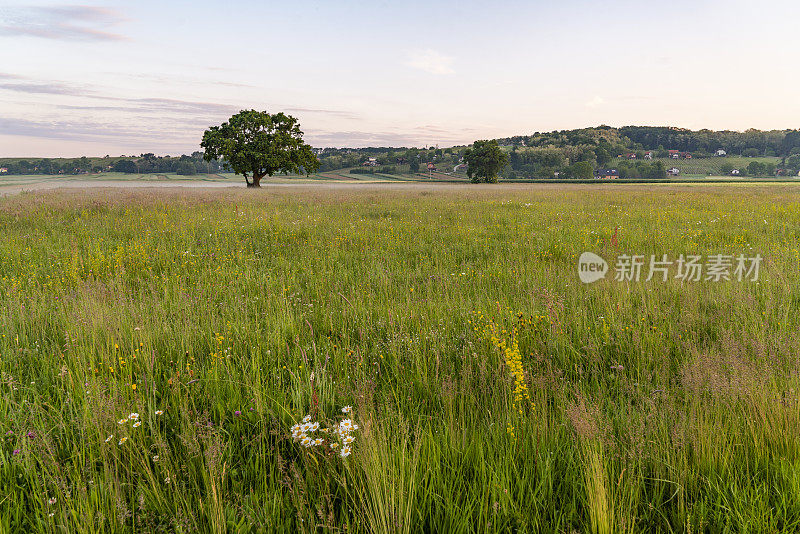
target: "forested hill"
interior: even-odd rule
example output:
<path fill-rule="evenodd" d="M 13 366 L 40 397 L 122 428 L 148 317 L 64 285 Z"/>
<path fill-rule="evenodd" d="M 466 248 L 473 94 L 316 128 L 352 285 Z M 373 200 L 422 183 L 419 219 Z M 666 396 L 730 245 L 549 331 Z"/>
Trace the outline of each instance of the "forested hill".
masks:
<path fill-rule="evenodd" d="M 721 148 L 731 155 L 774 156 L 790 156 L 793 149 L 800 149 L 800 130 L 773 130 L 767 131 L 752 129 L 742 132 L 732 131 L 692 130 L 673 127 L 627 126 L 620 128 L 600 127 L 558 131 L 517 136 L 497 140 L 504 145 L 531 147 L 560 147 L 601 146 L 612 152 L 643 150 L 675 150 L 693 152 L 700 157 L 712 155 Z"/>

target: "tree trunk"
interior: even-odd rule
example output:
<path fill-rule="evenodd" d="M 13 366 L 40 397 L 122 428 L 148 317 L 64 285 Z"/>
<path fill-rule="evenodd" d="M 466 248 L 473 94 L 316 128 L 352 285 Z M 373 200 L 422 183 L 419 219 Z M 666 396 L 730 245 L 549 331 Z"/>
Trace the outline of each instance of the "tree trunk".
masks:
<path fill-rule="evenodd" d="M 263 175 L 253 175 L 252 180 L 252 182 L 247 184 L 247 187 L 260 188 L 260 181 L 263 177 Z"/>

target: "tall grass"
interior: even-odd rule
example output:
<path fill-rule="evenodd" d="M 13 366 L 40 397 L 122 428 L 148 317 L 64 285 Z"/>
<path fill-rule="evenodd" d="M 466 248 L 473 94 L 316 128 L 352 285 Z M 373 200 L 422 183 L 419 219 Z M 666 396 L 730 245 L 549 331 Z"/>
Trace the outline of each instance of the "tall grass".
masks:
<path fill-rule="evenodd" d="M 794 532 L 800 528 L 799 355 L 800 196 L 794 187 L 549 187 L 461 187 L 409 191 L 339 190 L 53 193 L 16 196 L 0 203 L 0 531 L 169 532 Z M 761 254 L 766 260 L 759 282 L 578 282 L 576 258 L 586 249 L 612 260 L 618 254 Z M 302 447 L 289 430 L 307 414 L 326 422 L 350 404 L 358 429 L 352 455 L 344 458 L 329 446 Z"/>

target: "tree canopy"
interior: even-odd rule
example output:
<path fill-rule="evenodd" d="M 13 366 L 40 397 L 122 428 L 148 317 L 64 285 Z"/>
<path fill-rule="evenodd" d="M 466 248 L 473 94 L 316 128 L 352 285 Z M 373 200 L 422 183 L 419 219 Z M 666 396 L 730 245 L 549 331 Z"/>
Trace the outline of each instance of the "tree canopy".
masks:
<path fill-rule="evenodd" d="M 498 174 L 509 162 L 509 155 L 503 151 L 496 140 L 479 140 L 474 142 L 473 147 L 465 151 L 464 156 L 464 160 L 467 164 L 467 174 L 471 181 L 475 183 L 485 182 L 486 183 L 496 183 Z"/>
<path fill-rule="evenodd" d="M 303 141 L 303 133 L 300 129 L 297 119 L 281 112 L 272 115 L 266 111 L 244 110 L 236 114 L 220 126 L 214 126 L 205 131 L 201 144 L 205 160 L 222 159 L 237 174 L 243 175 L 248 187 L 260 187 L 260 181 L 265 176 L 272 176 L 277 173 L 303 173 L 310 174 L 318 169 L 319 163 L 310 146 Z"/>

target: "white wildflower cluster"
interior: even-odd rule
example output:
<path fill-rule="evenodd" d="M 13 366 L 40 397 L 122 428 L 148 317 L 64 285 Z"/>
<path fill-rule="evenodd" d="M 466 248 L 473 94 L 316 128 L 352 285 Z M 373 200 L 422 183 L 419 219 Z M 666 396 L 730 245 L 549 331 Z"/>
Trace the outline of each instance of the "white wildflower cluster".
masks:
<path fill-rule="evenodd" d="M 325 439 L 313 436 L 314 432 L 320 431 L 329 435 L 329 445 L 332 450 L 339 450 L 339 454 L 343 459 L 352 453 L 352 445 L 355 440 L 353 432 L 359 429 L 358 425 L 354 424 L 350 418 L 345 419 L 330 428 L 320 428 L 319 422 L 314 422 L 309 414 L 303 418 L 301 423 L 296 424 L 291 427 L 292 437 L 302 445 L 307 448 L 323 445 L 325 443 Z M 352 407 L 346 406 L 342 409 L 342 413 L 347 414 L 351 413 Z"/>
<path fill-rule="evenodd" d="M 308 434 L 312 434 L 320 429 L 320 423 L 311 421 L 312 417 L 308 415 L 303 418 L 302 423 L 298 423 L 291 427 L 292 435 L 293 439 L 300 442 L 304 447 L 309 448 L 315 446 L 321 445 L 324 443 L 324 439 L 320 438 L 313 438 Z"/>
<path fill-rule="evenodd" d="M 124 416 L 116 422 L 121 426 L 126 424 L 132 421 L 132 428 L 137 428 L 141 426 L 142 422 L 140 418 L 140 414 L 136 412 L 131 412 L 128 416 Z M 122 445 L 130 438 L 126 437 L 123 437 L 119 440 L 118 445 Z M 106 443 L 110 442 L 113 439 L 114 435 L 110 434 L 105 440 Z M 155 410 L 155 415 L 159 416 L 163 414 L 163 410 Z"/>

